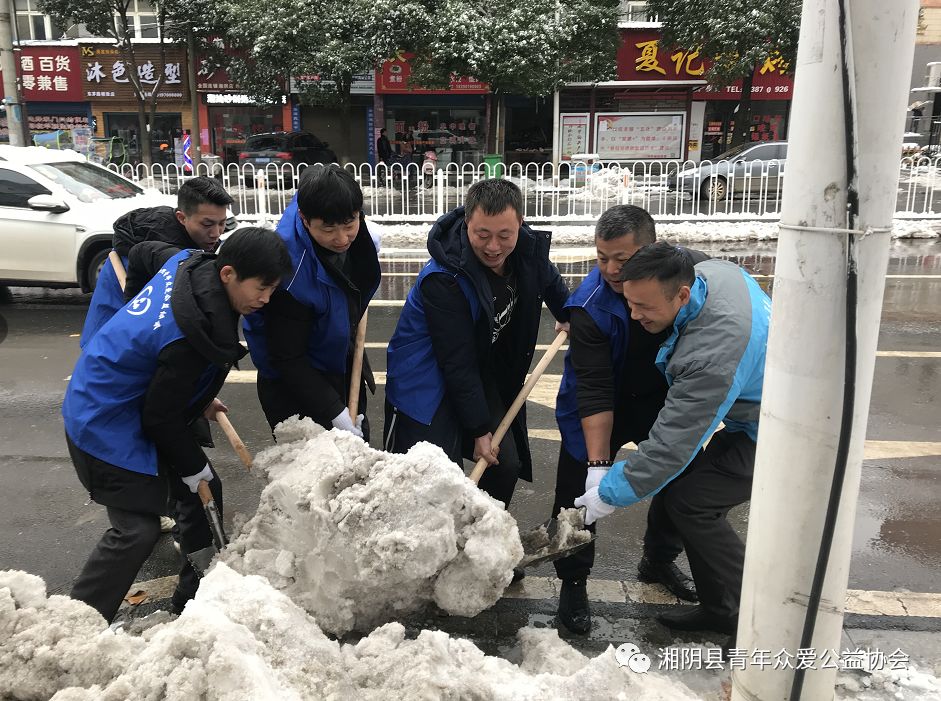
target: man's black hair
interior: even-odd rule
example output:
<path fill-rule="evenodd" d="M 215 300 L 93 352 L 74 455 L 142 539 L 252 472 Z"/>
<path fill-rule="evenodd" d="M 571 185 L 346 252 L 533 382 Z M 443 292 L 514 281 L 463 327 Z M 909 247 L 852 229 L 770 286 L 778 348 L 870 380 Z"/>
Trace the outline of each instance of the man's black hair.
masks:
<path fill-rule="evenodd" d="M 595 235 L 599 240 L 610 241 L 626 235 L 633 235 L 635 245 L 644 246 L 656 242 L 656 233 L 654 221 L 649 213 L 643 208 L 633 205 L 617 205 L 606 210 L 599 219 L 596 225 Z"/>
<path fill-rule="evenodd" d="M 237 230 L 228 237 L 220 248 L 215 263 L 219 270 L 227 265 L 232 267 L 241 281 L 250 278 L 261 278 L 265 284 L 273 284 L 291 272 L 293 266 L 287 247 L 275 231 L 260 227 L 245 227 Z"/>
<path fill-rule="evenodd" d="M 662 241 L 644 246 L 622 265 L 620 276 L 621 281 L 656 279 L 661 283 L 668 299 L 672 299 L 683 285 L 692 286 L 695 281 L 695 271 L 692 257 L 686 249 Z"/>
<path fill-rule="evenodd" d="M 513 208 L 521 220 L 523 216 L 523 201 L 522 194 L 518 186 L 508 180 L 502 179 L 486 179 L 479 181 L 470 187 L 465 198 L 465 219 L 469 219 L 478 208 L 482 210 L 485 215 L 492 216 L 501 214 L 508 208 Z"/>
<path fill-rule="evenodd" d="M 335 163 L 325 167 L 318 173 L 311 174 L 312 168 L 308 168 L 301 179 L 297 194 L 297 201 L 300 212 L 308 219 L 321 219 L 325 225 L 346 224 L 360 215 L 363 205 L 363 194 L 360 186 L 349 172 Z"/>
<path fill-rule="evenodd" d="M 226 207 L 232 203 L 233 199 L 217 180 L 203 176 L 199 176 L 186 181 L 179 189 L 177 199 L 177 208 L 188 216 L 194 214 L 201 204 L 210 204 Z"/>
<path fill-rule="evenodd" d="M 380 131 L 380 136 L 385 134 L 387 130 L 386 128 L 381 128 Z"/>

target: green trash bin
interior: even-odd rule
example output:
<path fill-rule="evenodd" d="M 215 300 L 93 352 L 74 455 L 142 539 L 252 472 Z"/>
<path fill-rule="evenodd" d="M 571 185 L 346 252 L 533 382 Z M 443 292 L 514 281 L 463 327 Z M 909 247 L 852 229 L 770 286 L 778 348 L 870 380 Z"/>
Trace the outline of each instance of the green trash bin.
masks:
<path fill-rule="evenodd" d="M 484 157 L 484 161 L 488 178 L 497 178 L 502 177 L 502 171 L 505 169 L 497 167 L 503 164 L 503 158 L 501 154 L 486 154 Z"/>

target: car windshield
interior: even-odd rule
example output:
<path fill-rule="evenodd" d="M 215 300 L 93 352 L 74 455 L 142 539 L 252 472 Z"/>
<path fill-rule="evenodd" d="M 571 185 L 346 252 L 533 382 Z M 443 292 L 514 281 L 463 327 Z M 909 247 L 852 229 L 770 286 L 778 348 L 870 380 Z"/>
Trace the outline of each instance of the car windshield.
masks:
<path fill-rule="evenodd" d="M 108 199 L 119 199 L 133 197 L 143 193 L 142 189 L 114 173 L 108 170 L 86 162 L 69 161 L 31 165 L 31 168 L 58 185 L 83 202 L 91 202 Z"/>
<path fill-rule="evenodd" d="M 712 161 L 728 160 L 732 160 L 747 149 L 752 147 L 756 144 L 750 142 L 746 142 L 735 147 L 715 157 Z"/>
<path fill-rule="evenodd" d="M 245 143 L 244 150 L 251 151 L 275 150 L 283 148 L 285 137 L 281 136 L 268 135 L 264 136 L 258 136 L 250 137 Z"/>

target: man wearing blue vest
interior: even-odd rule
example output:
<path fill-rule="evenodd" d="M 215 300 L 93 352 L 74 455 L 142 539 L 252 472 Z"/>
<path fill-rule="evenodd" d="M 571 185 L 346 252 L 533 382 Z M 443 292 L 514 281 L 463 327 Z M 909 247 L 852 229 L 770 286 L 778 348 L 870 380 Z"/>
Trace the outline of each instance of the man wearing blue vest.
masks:
<path fill-rule="evenodd" d="M 670 331 L 655 360 L 669 385 L 666 401 L 647 437 L 628 460 L 617 462 L 574 503 L 587 509 L 586 524 L 659 492 L 665 515 L 683 539 L 700 604 L 657 617 L 661 623 L 678 630 L 709 630 L 735 634 L 741 591 L 745 546 L 725 517 L 730 509 L 750 499 L 771 304 L 769 298 L 745 270 L 728 261 L 708 260 L 694 265 L 688 250 L 658 242 L 640 249 L 622 268 L 623 293 L 633 316 L 649 334 Z M 721 422 L 725 428 L 715 433 Z"/>
<path fill-rule="evenodd" d="M 533 480 L 524 409 L 520 411 L 497 451 L 491 444 L 492 434 L 523 384 L 534 353 L 543 301 L 559 322 L 568 319 L 563 306 L 569 293 L 555 265 L 549 261 L 550 234 L 533 230 L 522 221 L 523 201 L 519 188 L 506 179 L 487 179 L 474 184 L 467 192 L 465 204 L 440 218 L 429 233 L 428 248 L 431 258 L 420 273 L 407 298 L 388 349 L 384 443 L 387 451 L 404 452 L 423 439 L 441 447 L 451 460 L 461 465 L 463 458 L 485 458 L 489 465 L 478 486 L 508 507 L 518 478 Z"/>
<path fill-rule="evenodd" d="M 245 354 L 238 337 L 238 315 L 255 312 L 266 304 L 281 277 L 291 268 L 287 252 L 275 233 L 258 227 L 235 231 L 219 255 L 187 249 L 172 256 L 139 294 L 100 328 L 81 354 L 67 389 L 62 409 L 68 446 L 77 474 L 92 500 L 106 507 L 111 526 L 95 547 L 73 587 L 72 597 L 89 604 L 110 621 L 160 535 L 159 515 L 165 512 L 169 494 L 174 497 L 183 550 L 186 554 L 211 545 L 210 530 L 196 490 L 201 479 L 208 482 L 218 506 L 222 506 L 221 485 L 191 429 L 192 422 L 204 416 L 211 419 L 227 408 L 215 397 L 232 365 Z M 199 578 L 186 560 L 170 606 L 178 612 L 195 593 Z"/>
<path fill-rule="evenodd" d="M 328 166 L 318 173 L 309 168 L 301 180 L 296 197 L 283 214 L 276 231 L 291 255 L 292 272 L 284 278 L 265 310 L 245 318 L 244 333 L 258 374 L 257 391 L 264 412 L 271 427 L 292 416 L 309 417 L 325 428 L 343 429 L 369 441 L 369 425 L 365 418 L 366 388 L 375 389 L 365 353 L 359 403 L 362 413 L 354 417 L 348 411 L 356 328 L 378 287 L 381 275 L 377 249 L 362 214 L 363 193 L 351 174 L 339 166 Z"/>
<path fill-rule="evenodd" d="M 600 479 L 624 444 L 644 441 L 666 399 L 667 383 L 655 364 L 657 350 L 669 333 L 649 334 L 631 316 L 624 299 L 619 275 L 622 265 L 643 246 L 656 241 L 655 223 L 647 211 L 634 205 L 617 205 L 606 210 L 597 222 L 595 236 L 597 267 L 587 276 L 565 304 L 570 311 L 570 341 L 555 411 L 562 439 L 552 514 L 573 506 L 574 500 L 585 491 L 588 474 Z M 682 550 L 682 540 L 663 513 L 661 501 L 655 497 L 648 512 L 648 524 L 644 539 L 644 556 L 639 565 L 640 581 L 660 583 L 681 599 L 696 601 L 691 581 L 673 562 Z M 553 564 L 561 583 L 558 618 L 570 631 L 582 634 L 590 631 L 591 619 L 586 582 L 593 564 L 595 551 L 594 544 Z M 699 251 L 690 251 L 697 261 L 708 258 Z"/>
<path fill-rule="evenodd" d="M 171 244 L 181 249 L 198 249 L 211 252 L 215 250 L 227 225 L 228 207 L 234 200 L 214 178 L 195 177 L 182 184 L 178 192 L 176 209 L 166 206 L 136 209 L 120 217 L 114 223 L 113 248 L 121 258 L 131 284 L 141 288 L 150 276 L 140 279 L 141 275 L 130 266 L 128 258 L 131 248 L 142 241 L 160 241 Z M 99 275 L 80 338 L 80 345 L 83 349 L 101 326 L 125 304 L 126 299 L 111 262 L 106 260 Z"/>

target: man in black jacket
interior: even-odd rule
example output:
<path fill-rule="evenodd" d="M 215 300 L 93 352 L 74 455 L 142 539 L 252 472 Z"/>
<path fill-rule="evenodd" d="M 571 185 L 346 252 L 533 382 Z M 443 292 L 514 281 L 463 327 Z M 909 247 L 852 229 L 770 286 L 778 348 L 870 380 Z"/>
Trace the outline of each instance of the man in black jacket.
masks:
<path fill-rule="evenodd" d="M 562 508 L 573 508 L 573 501 L 605 474 L 619 450 L 628 442 L 639 443 L 645 440 L 666 400 L 668 384 L 654 363 L 660 346 L 670 332 L 648 333 L 633 319 L 623 297 L 619 275 L 622 265 L 643 246 L 656 241 L 655 223 L 647 211 L 632 205 L 619 205 L 604 211 L 596 226 L 597 266 L 582 282 L 566 303 L 571 316 L 570 343 L 555 412 L 562 436 L 558 466 L 553 516 Z M 684 547 L 678 533 L 664 513 L 662 499 L 654 496 L 649 509 L 643 557 L 638 567 L 641 581 L 661 583 L 677 597 L 694 602 L 697 596 L 691 580 L 673 563 Z M 591 624 L 586 582 L 594 561 L 594 543 L 577 553 L 553 563 L 562 584 L 558 614 L 561 622 L 572 632 L 587 633 Z M 698 262 L 707 258 L 696 250 L 693 258 Z"/>
<path fill-rule="evenodd" d="M 365 353 L 362 378 L 358 390 L 361 414 L 350 416 L 348 408 L 356 329 L 378 287 L 381 278 L 377 248 L 362 214 L 363 197 L 361 187 L 345 169 L 333 165 L 316 174 L 310 168 L 303 176 L 296 197 L 285 210 L 276 230 L 291 255 L 292 269 L 263 311 L 245 318 L 244 334 L 258 372 L 257 389 L 262 408 L 271 427 L 292 416 L 308 417 L 324 427 L 345 430 L 369 441 L 369 422 L 365 419 L 366 385 L 375 390 Z"/>
<path fill-rule="evenodd" d="M 532 481 L 532 465 L 523 408 L 498 449 L 492 445 L 492 434 L 523 384 L 534 354 L 543 300 L 560 323 L 568 318 L 563 306 L 569 293 L 555 265 L 549 261 L 550 234 L 529 228 L 522 220 L 523 202 L 519 188 L 507 180 L 493 179 L 478 182 L 469 189 L 464 205 L 437 220 L 428 237 L 430 258 L 409 294 L 388 349 L 384 443 L 387 451 L 404 452 L 422 439 L 440 446 L 451 459 L 460 465 L 462 458 L 485 458 L 489 466 L 478 486 L 508 506 L 518 478 Z"/>
<path fill-rule="evenodd" d="M 245 352 L 238 339 L 238 318 L 264 307 L 279 280 L 291 267 L 287 252 L 274 232 L 252 227 L 235 232 L 219 255 L 185 249 L 171 256 L 137 296 L 108 321 L 84 349 L 71 378 L 63 405 L 67 443 L 78 477 L 94 501 L 106 507 L 111 526 L 98 543 L 74 585 L 71 595 L 97 609 L 110 622 L 160 534 L 159 515 L 165 512 L 169 494 L 175 499 L 184 553 L 194 552 L 211 544 L 210 530 L 196 492 L 199 483 L 206 480 L 220 509 L 222 504 L 221 484 L 189 426 L 200 417 L 212 419 L 227 408 L 215 397 L 231 367 Z M 185 560 L 171 606 L 177 612 L 194 594 L 199 582 L 191 565 Z"/>
<path fill-rule="evenodd" d="M 113 225 L 114 233 L 112 245 L 126 267 L 129 281 L 138 290 L 150 279 L 129 265 L 128 259 L 131 248 L 142 241 L 161 241 L 182 249 L 198 249 L 211 252 L 216 249 L 221 236 L 229 225 L 227 208 L 234 200 L 216 180 L 206 177 L 195 177 L 182 184 L 178 192 L 176 209 L 166 206 L 136 209 L 118 218 Z M 83 348 L 100 328 L 124 303 L 124 296 L 111 263 L 106 261 L 98 278 L 82 332 L 80 344 Z"/>

